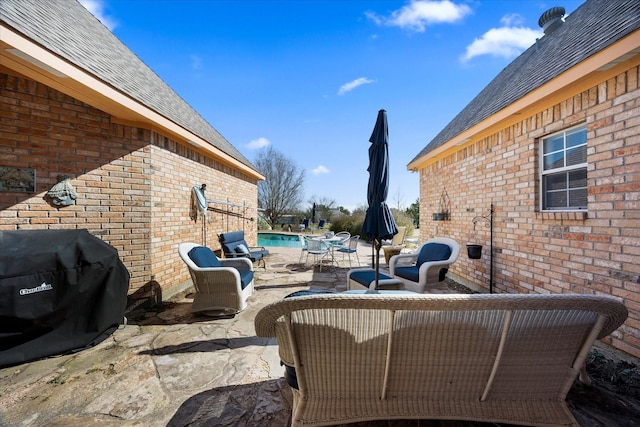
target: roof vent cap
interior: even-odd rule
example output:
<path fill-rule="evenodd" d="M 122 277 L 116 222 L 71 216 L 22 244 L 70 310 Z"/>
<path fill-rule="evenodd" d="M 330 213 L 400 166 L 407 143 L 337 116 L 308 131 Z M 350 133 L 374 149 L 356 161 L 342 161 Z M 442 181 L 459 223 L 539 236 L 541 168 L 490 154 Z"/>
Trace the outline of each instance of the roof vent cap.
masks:
<path fill-rule="evenodd" d="M 562 19 L 565 14 L 565 7 L 556 6 L 544 12 L 540 17 L 538 22 L 539 26 L 543 29 L 545 35 L 549 35 L 559 27 L 564 22 Z"/>

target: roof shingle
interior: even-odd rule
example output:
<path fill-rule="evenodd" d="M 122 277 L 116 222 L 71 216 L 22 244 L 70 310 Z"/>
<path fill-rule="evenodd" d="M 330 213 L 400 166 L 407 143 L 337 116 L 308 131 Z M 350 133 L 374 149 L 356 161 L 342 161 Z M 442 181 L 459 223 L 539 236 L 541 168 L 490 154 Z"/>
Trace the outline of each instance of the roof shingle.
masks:
<path fill-rule="evenodd" d="M 552 33 L 541 38 L 506 67 L 432 140 L 420 151 L 410 163 L 414 162 L 458 135 L 515 102 L 572 67 L 632 32 L 640 28 L 640 2 L 636 0 L 588 0 L 566 18 L 566 22 Z"/>
<path fill-rule="evenodd" d="M 57 0 L 53 1 L 31 0 L 0 0 L 0 21 L 47 49 L 84 70 L 118 90 L 207 141 L 211 144 L 252 169 L 257 170 L 245 157 L 125 45 L 107 28 L 76 0 Z"/>

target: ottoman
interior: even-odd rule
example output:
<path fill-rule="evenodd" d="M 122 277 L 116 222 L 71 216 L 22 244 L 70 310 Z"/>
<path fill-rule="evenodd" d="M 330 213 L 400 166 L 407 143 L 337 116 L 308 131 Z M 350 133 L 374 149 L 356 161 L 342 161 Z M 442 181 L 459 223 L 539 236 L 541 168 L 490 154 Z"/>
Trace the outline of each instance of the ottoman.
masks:
<path fill-rule="evenodd" d="M 375 290 L 375 270 L 368 268 L 363 269 L 352 269 L 347 272 L 347 290 L 368 289 Z M 379 280 L 377 290 L 404 290 L 404 284 L 400 279 L 396 279 L 382 273 L 379 273 Z"/>

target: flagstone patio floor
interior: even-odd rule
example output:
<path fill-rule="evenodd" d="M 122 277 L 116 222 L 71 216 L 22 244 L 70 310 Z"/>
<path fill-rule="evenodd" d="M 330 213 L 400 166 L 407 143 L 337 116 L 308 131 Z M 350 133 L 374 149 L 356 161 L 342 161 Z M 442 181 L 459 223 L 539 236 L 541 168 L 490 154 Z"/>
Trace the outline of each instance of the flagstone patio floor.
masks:
<path fill-rule="evenodd" d="M 341 262 L 340 268 L 323 268 L 322 272 L 298 263 L 300 249 L 270 248 L 272 253 L 268 258 L 266 269 L 256 269 L 255 292 L 249 299 L 247 309 L 233 317 L 213 318 L 190 314 L 190 295 L 186 293 L 166 302 L 158 310 L 139 313 L 99 345 L 80 352 L 0 369 L 0 427 L 15 427 L 138 426 L 142 427 L 173 426 L 287 426 L 290 422 L 292 394 L 283 379 L 275 342 L 255 336 L 253 318 L 262 307 L 295 291 L 311 288 L 345 291 L 348 262 Z M 486 424 L 455 421 L 426 421 L 406 420 L 355 424 L 359 426 L 481 426 Z M 362 267 L 371 264 L 371 247 L 362 244 L 358 250 Z M 436 292 L 457 292 L 444 285 Z"/>

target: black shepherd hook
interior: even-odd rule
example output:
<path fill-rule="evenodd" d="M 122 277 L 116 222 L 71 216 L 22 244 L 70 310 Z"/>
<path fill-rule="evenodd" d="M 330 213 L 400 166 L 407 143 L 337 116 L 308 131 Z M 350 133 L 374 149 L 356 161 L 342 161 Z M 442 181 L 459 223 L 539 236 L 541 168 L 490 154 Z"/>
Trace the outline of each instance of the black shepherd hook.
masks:
<path fill-rule="evenodd" d="M 493 240 L 494 218 L 494 206 L 491 202 L 489 213 L 487 215 L 483 215 L 474 217 L 472 221 L 474 225 L 474 231 L 475 229 L 476 223 L 482 220 L 486 220 L 486 226 L 490 227 L 490 280 L 489 287 L 490 293 L 493 293 L 494 281 L 494 268 L 493 245 Z"/>

